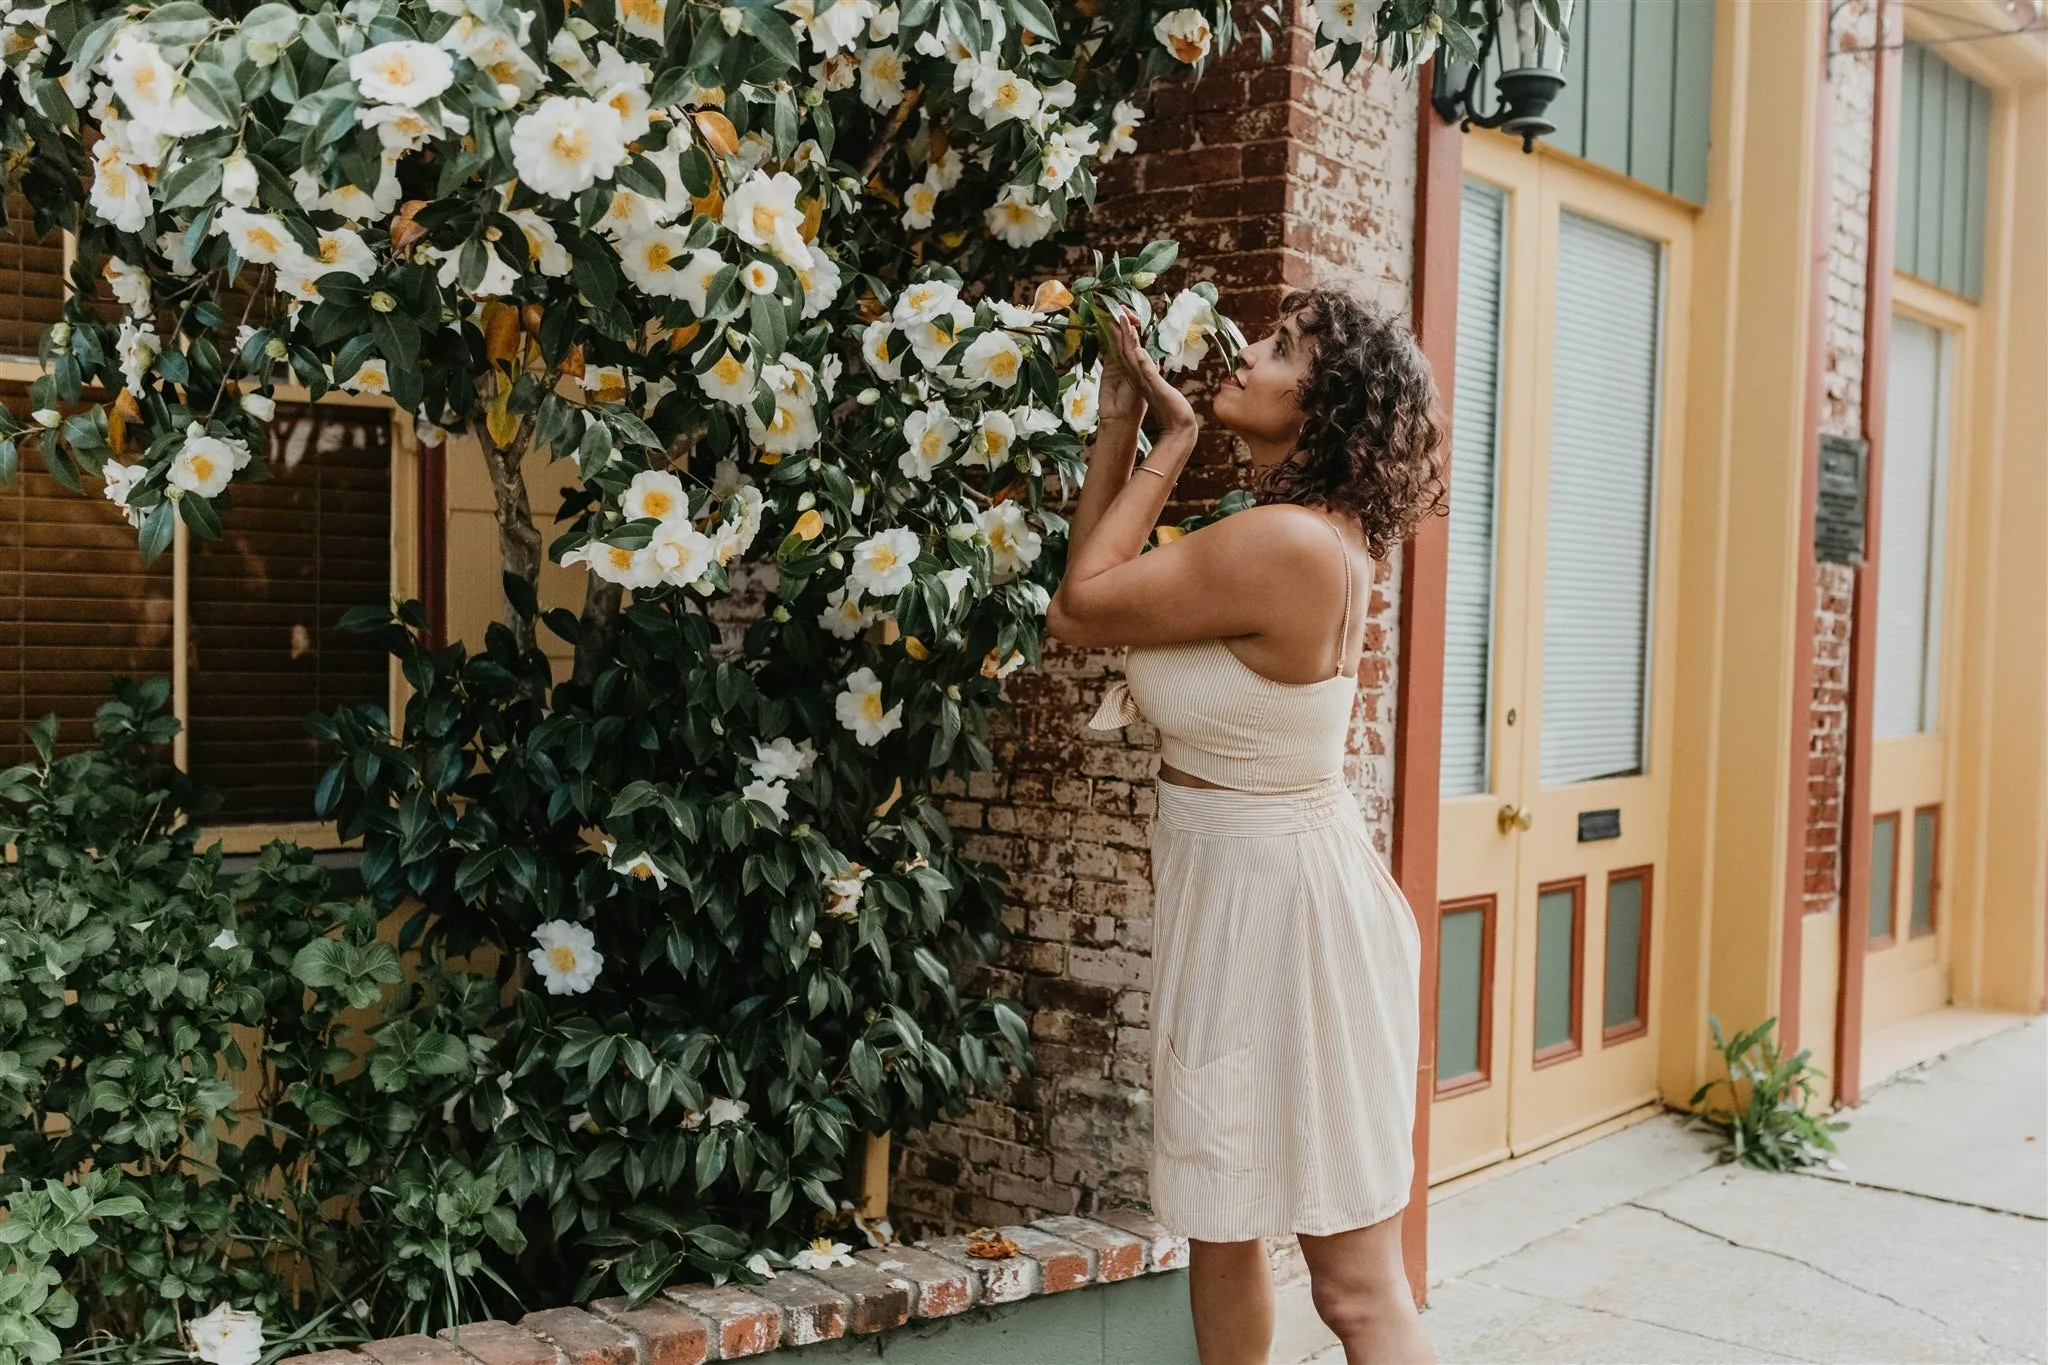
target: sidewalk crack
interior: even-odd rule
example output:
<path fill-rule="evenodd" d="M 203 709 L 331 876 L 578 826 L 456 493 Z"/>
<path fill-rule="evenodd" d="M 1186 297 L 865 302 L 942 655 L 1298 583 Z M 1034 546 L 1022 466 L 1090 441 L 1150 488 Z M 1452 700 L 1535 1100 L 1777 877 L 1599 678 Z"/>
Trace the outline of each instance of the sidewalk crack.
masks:
<path fill-rule="evenodd" d="M 1842 1174 L 1821 1174 L 1809 1171 L 1794 1172 L 1802 1177 L 1822 1180 L 1851 1187 L 1881 1191 L 1958 1207 L 2018 1218 L 2033 1222 L 2048 1222 L 2048 1217 L 2027 1212 L 1878 1182 L 1856 1179 Z"/>
<path fill-rule="evenodd" d="M 1809 1260 L 1771 1248 L 1741 1241 L 1684 1219 L 1664 1209 L 1630 1200 L 1628 1206 L 1658 1215 L 1678 1225 L 1737 1249 L 1778 1258 L 1800 1266 L 1859 1293 L 1879 1298 L 1948 1329 L 1966 1332 L 1994 1353 L 2007 1349 L 1985 1337 L 1973 1327 L 1947 1320 L 1918 1306 L 1898 1299 L 1880 1290 L 1853 1282 Z"/>
<path fill-rule="evenodd" d="M 1748 1343 L 1718 1337 L 1692 1329 L 1579 1302 L 1574 1300 L 1537 1293 L 1522 1287 L 1504 1284 L 1469 1274 L 1461 1277 L 1493 1289 L 1514 1294 L 1541 1302 L 1672 1333 L 1715 1345 L 1751 1352 L 1776 1360 L 1797 1361 L 1800 1357 L 1787 1355 Z"/>

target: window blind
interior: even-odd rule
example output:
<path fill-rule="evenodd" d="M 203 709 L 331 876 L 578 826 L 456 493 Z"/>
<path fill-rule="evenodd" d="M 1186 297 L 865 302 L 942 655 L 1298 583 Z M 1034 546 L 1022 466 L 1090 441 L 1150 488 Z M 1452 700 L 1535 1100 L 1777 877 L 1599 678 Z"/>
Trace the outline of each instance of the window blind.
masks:
<path fill-rule="evenodd" d="M 62 234 L 55 231 L 38 238 L 27 203 L 19 194 L 7 194 L 5 201 L 6 224 L 0 230 L 0 357 L 34 357 L 44 328 L 61 319 L 64 288 Z"/>
<path fill-rule="evenodd" d="M 1641 772 L 1647 701 L 1661 297 L 1661 248 L 1655 241 L 1567 212 L 1560 217 L 1546 541 L 1541 781 L 1547 787 Z"/>
<path fill-rule="evenodd" d="M 1456 368 L 1453 394 L 1440 791 L 1446 798 L 1476 794 L 1490 789 L 1489 722 L 1494 603 L 1498 429 L 1503 284 L 1505 273 L 1505 192 L 1480 182 L 1466 181 L 1461 202 Z"/>
<path fill-rule="evenodd" d="M 280 404 L 267 454 L 268 482 L 234 485 L 234 509 L 224 516 L 221 540 L 193 541 L 190 556 L 189 765 L 195 776 L 222 789 L 226 799 L 219 821 L 246 822 L 310 819 L 312 787 L 330 757 L 302 728 L 306 712 L 368 702 L 383 705 L 388 697 L 386 655 L 362 636 L 338 632 L 336 622 L 351 606 L 388 601 L 390 594 L 390 414 L 384 407 Z"/>
<path fill-rule="evenodd" d="M 1875 737 L 1888 738 L 1933 731 L 1937 728 L 1941 590 L 1944 539 L 1949 369 L 1947 338 L 1941 331 L 1904 317 L 1893 318 L 1882 483 L 1882 513 L 1873 723 Z"/>

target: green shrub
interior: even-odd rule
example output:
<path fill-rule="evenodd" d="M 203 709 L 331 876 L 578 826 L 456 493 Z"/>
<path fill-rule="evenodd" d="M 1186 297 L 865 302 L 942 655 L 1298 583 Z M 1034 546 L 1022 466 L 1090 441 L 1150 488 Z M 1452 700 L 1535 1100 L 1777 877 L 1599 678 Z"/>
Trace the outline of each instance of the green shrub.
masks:
<path fill-rule="evenodd" d="M 1847 1121 L 1827 1119 L 1810 1111 L 1817 1097 L 1816 1081 L 1826 1074 L 1810 1064 L 1810 1051 L 1803 1049 L 1787 1060 L 1773 1036 L 1775 1017 L 1728 1040 L 1717 1015 L 1708 1015 L 1713 1041 L 1726 1066 L 1727 1077 L 1702 1085 L 1690 1099 L 1695 1109 L 1715 1090 L 1727 1086 L 1731 1102 L 1729 1108 L 1700 1110 L 1694 1118 L 1722 1132 L 1728 1143 L 1722 1158 L 1766 1170 L 1785 1171 L 1809 1166 L 1837 1164 L 1832 1133 L 1847 1129 Z"/>

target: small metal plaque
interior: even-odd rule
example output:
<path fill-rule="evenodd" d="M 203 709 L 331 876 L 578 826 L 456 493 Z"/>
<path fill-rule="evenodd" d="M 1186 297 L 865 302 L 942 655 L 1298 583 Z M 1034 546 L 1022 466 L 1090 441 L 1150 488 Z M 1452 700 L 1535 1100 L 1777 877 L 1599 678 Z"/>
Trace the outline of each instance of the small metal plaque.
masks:
<path fill-rule="evenodd" d="M 1603 810 L 1579 812 L 1578 817 L 1578 841 L 1584 842 L 1614 839 L 1621 836 L 1621 812 L 1617 807 Z"/>
<path fill-rule="evenodd" d="M 1861 438 L 1824 434 L 1819 437 L 1818 475 L 1816 496 L 1815 555 L 1819 562 L 1858 564 L 1863 562 L 1866 510 L 1867 442 Z"/>

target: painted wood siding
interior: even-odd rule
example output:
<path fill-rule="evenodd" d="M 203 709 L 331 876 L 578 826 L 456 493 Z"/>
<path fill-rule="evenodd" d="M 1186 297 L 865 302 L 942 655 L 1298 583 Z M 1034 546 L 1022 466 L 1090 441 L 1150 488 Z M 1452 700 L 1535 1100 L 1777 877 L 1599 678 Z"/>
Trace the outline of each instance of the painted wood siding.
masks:
<path fill-rule="evenodd" d="M 1706 200 L 1715 0 L 1579 0 L 1572 15 L 1566 70 L 1567 85 L 1550 112 L 1559 129 L 1548 141 L 1557 147 L 1695 204 Z"/>
<path fill-rule="evenodd" d="M 1903 56 L 1896 261 L 1898 270 L 1973 301 L 1981 297 L 1992 93 L 1925 47 L 1909 43 Z"/>

